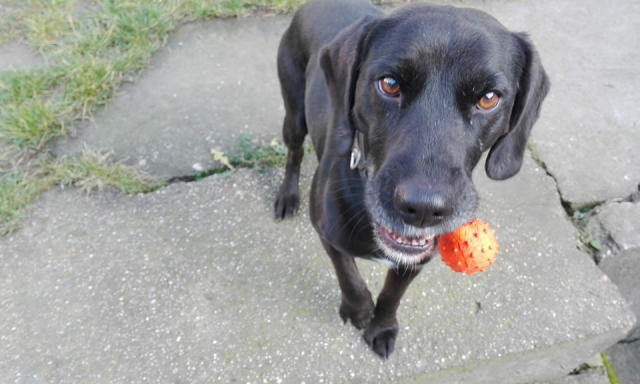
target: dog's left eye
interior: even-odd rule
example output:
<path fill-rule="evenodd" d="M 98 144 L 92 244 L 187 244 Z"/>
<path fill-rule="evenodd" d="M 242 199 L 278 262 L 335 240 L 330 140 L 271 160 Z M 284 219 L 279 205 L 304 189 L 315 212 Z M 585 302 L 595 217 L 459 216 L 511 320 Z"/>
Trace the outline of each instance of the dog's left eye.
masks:
<path fill-rule="evenodd" d="M 498 104 L 500 97 L 496 92 L 491 91 L 487 93 L 478 101 L 477 105 L 480 109 L 487 110 L 493 109 Z"/>
<path fill-rule="evenodd" d="M 394 97 L 399 95 L 400 91 L 400 87 L 396 79 L 390 76 L 387 76 L 379 80 L 378 85 L 381 92 L 387 96 Z"/>

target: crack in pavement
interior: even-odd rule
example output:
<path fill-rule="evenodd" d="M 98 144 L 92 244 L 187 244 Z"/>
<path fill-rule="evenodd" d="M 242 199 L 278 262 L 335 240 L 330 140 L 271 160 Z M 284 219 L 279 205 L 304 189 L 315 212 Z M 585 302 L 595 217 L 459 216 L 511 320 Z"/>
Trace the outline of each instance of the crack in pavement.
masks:
<path fill-rule="evenodd" d="M 562 206 L 565 212 L 567 218 L 573 225 L 579 233 L 579 241 L 583 246 L 577 246 L 577 248 L 591 256 L 597 265 L 602 258 L 601 250 L 594 246 L 592 241 L 599 239 L 606 243 L 610 251 L 614 254 L 618 253 L 620 249 L 619 245 L 614 241 L 610 232 L 600 223 L 601 234 L 593 233 L 586 228 L 590 218 L 594 216 L 598 208 L 608 203 L 636 202 L 640 201 L 640 183 L 637 191 L 626 197 L 620 198 L 613 198 L 605 200 L 597 201 L 587 204 L 582 204 L 578 206 L 569 200 L 565 199 L 559 185 L 557 178 L 548 168 L 546 164 L 539 156 L 536 152 L 534 145 L 530 143 L 527 148 L 536 164 L 541 167 L 550 178 L 553 179 Z"/>

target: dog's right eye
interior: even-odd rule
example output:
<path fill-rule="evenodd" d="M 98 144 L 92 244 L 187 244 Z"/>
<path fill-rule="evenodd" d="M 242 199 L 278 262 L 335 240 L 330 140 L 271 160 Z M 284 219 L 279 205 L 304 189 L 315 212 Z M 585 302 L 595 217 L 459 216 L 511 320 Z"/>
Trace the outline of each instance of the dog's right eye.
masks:
<path fill-rule="evenodd" d="M 500 99 L 500 97 L 498 93 L 492 91 L 487 93 L 478 101 L 477 105 L 480 109 L 485 110 L 490 110 L 494 108 L 498 103 Z"/>
<path fill-rule="evenodd" d="M 396 79 L 390 76 L 387 76 L 379 80 L 378 85 L 381 92 L 387 96 L 394 97 L 398 96 L 400 92 L 400 87 Z"/>

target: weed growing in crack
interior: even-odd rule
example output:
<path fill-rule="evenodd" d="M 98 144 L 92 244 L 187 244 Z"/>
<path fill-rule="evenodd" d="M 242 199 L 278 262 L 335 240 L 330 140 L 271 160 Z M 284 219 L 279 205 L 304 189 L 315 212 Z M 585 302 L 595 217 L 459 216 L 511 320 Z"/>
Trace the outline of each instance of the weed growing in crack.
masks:
<path fill-rule="evenodd" d="M 288 150 L 284 144 L 275 139 L 267 142 L 245 135 L 241 135 L 238 139 L 236 149 L 232 152 L 228 154 L 218 149 L 211 149 L 212 158 L 221 166 L 207 173 L 210 175 L 223 173 L 235 170 L 241 168 L 248 168 L 260 171 L 268 168 L 279 167 L 283 166 L 286 162 Z"/>
<path fill-rule="evenodd" d="M 238 168 L 251 168 L 259 170 L 273 167 L 282 166 L 285 164 L 287 156 L 287 148 L 280 142 L 274 139 L 268 143 L 257 140 L 252 140 L 248 135 L 243 135 L 239 137 L 237 145 L 238 149 L 236 153 L 230 155 L 230 162 Z"/>
<path fill-rule="evenodd" d="M 577 248 L 580 250 L 593 256 L 598 252 L 602 250 L 602 243 L 598 238 L 588 232 L 586 228 L 589 220 L 594 214 L 594 207 L 586 206 L 579 209 L 574 209 L 569 202 L 563 201 L 562 204 L 567 216 L 570 221 L 578 231 L 578 235 Z"/>
<path fill-rule="evenodd" d="M 600 241 L 589 233 L 584 231 L 580 231 L 578 241 L 577 247 L 582 251 L 590 254 L 596 251 L 598 252 L 602 250 L 602 245 Z"/>

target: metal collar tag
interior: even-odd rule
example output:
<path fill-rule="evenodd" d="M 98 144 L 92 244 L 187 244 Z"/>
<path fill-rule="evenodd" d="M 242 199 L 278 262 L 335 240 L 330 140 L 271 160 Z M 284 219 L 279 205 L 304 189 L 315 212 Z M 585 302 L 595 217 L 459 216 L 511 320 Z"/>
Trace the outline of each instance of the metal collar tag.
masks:
<path fill-rule="evenodd" d="M 357 169 L 361 177 L 361 178 L 365 183 L 368 178 L 368 171 L 365 163 L 366 161 L 366 155 L 364 147 L 364 134 L 356 131 L 354 134 L 354 137 L 351 155 L 350 167 L 353 171 Z"/>
<path fill-rule="evenodd" d="M 362 153 L 359 147 L 358 140 L 358 135 L 357 133 L 354 135 L 354 139 L 352 148 L 350 164 L 350 167 L 352 170 L 357 169 L 362 157 Z"/>

